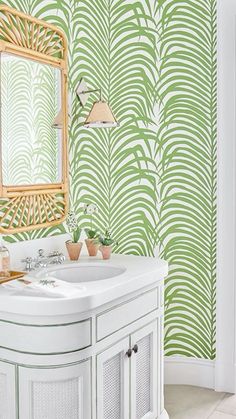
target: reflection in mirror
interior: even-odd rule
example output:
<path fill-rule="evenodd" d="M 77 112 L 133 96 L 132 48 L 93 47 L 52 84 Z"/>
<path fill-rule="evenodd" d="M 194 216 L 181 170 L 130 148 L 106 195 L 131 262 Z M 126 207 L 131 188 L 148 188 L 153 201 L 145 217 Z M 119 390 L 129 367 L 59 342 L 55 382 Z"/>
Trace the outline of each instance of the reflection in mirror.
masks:
<path fill-rule="evenodd" d="M 61 108 L 61 70 L 52 66 L 11 54 L 0 53 L 0 63 L 1 115 L 2 157 L 2 182 L 4 186 L 50 184 L 56 184 L 62 182 L 61 141 L 62 131 L 53 127 L 54 120 Z"/>

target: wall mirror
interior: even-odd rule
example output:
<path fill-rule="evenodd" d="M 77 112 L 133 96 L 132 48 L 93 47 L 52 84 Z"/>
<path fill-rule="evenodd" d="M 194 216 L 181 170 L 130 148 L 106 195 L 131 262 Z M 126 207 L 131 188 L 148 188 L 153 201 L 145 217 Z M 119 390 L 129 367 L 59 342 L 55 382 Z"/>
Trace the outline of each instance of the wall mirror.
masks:
<path fill-rule="evenodd" d="M 47 184 L 61 183 L 61 130 L 53 128 L 53 123 L 61 108 L 61 74 L 58 68 L 18 56 L 10 54 L 2 53 L 0 57 L 0 81 L 1 115 L 2 161 L 2 182 L 4 186 Z"/>
<path fill-rule="evenodd" d="M 67 144 L 67 45 L 64 33 L 54 26 L 24 14 L 7 6 L 0 6 L 0 149 L 1 160 L 0 169 L 0 231 L 5 234 L 14 233 L 61 223 L 65 219 L 68 208 Z M 60 129 L 56 129 L 54 122 L 60 114 Z"/>

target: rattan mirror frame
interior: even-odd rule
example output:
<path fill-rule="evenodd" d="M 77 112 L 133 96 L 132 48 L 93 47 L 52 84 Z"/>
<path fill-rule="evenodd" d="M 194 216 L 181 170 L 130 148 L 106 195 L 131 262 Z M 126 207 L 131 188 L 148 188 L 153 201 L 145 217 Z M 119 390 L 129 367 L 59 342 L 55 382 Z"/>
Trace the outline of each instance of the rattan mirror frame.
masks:
<path fill-rule="evenodd" d="M 52 65 L 60 69 L 62 74 L 62 106 L 63 118 L 62 141 L 62 183 L 43 185 L 17 186 L 4 186 L 2 182 L 2 141 L 0 141 L 0 233 L 5 234 L 12 234 L 42 228 L 59 224 L 65 220 L 68 210 L 68 152 L 67 148 L 68 136 L 68 104 L 67 100 L 68 86 L 68 79 L 67 56 L 68 52 L 67 41 L 64 33 L 55 26 L 11 8 L 5 5 L 0 5 L 0 52 L 4 52 L 35 60 L 39 62 Z"/>

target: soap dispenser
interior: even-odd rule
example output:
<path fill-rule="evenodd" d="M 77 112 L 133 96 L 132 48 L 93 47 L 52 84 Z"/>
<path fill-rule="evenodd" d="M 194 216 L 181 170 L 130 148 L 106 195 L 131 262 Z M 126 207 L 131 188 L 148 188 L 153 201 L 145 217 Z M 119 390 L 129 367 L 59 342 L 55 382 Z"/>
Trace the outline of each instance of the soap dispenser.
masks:
<path fill-rule="evenodd" d="M 0 236 L 0 279 L 2 279 L 6 278 L 10 276 L 10 254 L 6 246 L 4 245 L 2 236 Z"/>

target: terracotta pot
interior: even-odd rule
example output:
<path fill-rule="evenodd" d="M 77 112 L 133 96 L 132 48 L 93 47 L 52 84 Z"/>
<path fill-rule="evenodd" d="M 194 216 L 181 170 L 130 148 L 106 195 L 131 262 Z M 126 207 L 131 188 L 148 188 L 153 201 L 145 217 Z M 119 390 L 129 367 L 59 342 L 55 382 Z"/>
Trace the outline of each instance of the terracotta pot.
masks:
<path fill-rule="evenodd" d="M 74 243 L 71 241 L 67 241 L 66 244 L 67 249 L 70 260 L 78 260 L 80 255 L 83 244 L 82 242 Z"/>
<path fill-rule="evenodd" d="M 102 254 L 104 260 L 110 259 L 112 251 L 112 246 L 102 246 L 104 245 L 100 246 L 100 250 Z"/>
<path fill-rule="evenodd" d="M 89 256 L 97 256 L 98 251 L 99 247 L 99 243 L 95 242 L 97 241 L 93 239 L 87 239 L 85 240 Z"/>

